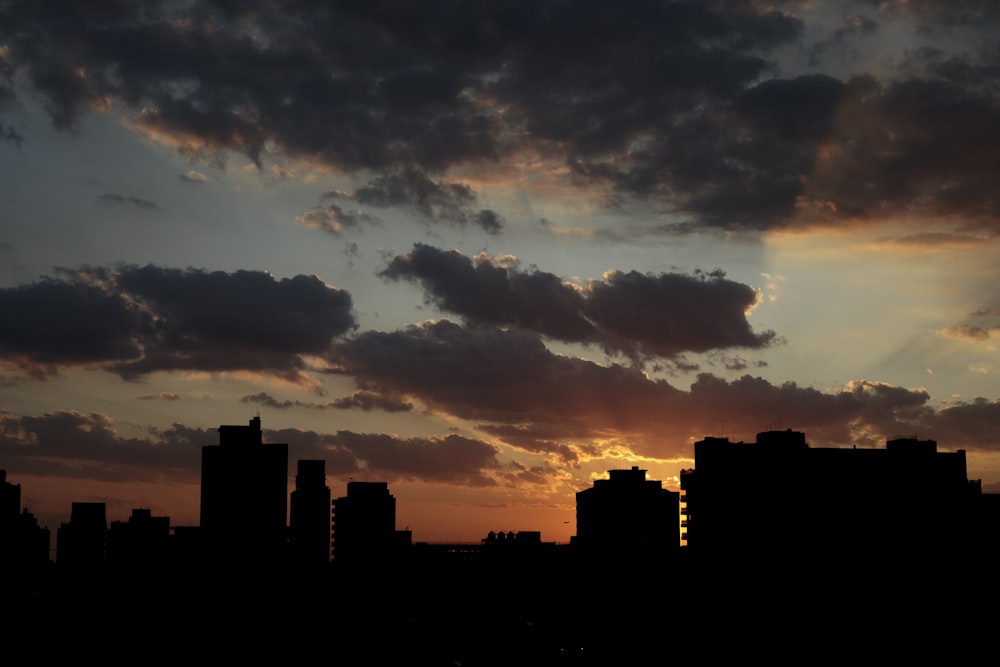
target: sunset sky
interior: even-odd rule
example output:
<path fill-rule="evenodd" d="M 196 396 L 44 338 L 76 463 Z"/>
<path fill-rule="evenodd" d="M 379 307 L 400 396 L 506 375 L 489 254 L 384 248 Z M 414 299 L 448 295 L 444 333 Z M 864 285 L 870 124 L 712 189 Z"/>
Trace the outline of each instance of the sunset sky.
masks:
<path fill-rule="evenodd" d="M 333 496 L 344 495 L 348 479 L 389 482 L 399 524 L 420 541 L 477 541 L 491 530 L 539 530 L 546 541 L 566 542 L 575 531 L 575 495 L 614 468 L 638 465 L 676 491 L 679 470 L 693 466 L 693 442 L 709 434 L 747 440 L 771 428 L 802 430 L 812 446 L 883 447 L 887 436 L 908 435 L 937 440 L 939 451 L 967 450 L 969 476 L 1000 492 L 1000 355 L 1000 251 L 1000 5 L 992 0 L 463 2 L 458 0 L 330 2 L 248 0 L 0 2 L 0 466 L 42 524 L 55 531 L 74 501 L 106 501 L 110 521 L 143 506 L 181 526 L 198 523 L 201 446 L 218 444 L 217 427 L 261 417 L 266 441 L 289 443 L 290 486 L 297 459 L 324 458 Z"/>

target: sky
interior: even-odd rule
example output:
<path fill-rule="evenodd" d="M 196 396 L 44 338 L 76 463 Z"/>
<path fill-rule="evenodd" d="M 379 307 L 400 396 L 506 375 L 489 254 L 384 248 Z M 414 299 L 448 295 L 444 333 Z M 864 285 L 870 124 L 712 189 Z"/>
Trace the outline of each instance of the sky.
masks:
<path fill-rule="evenodd" d="M 289 443 L 290 489 L 297 460 L 323 458 L 333 496 L 345 495 L 348 480 L 386 481 L 397 502 L 397 524 L 419 541 L 478 541 L 491 531 L 539 530 L 544 541 L 567 542 L 575 530 L 575 495 L 614 468 L 639 466 L 672 491 L 705 435 L 751 441 L 760 430 L 801 430 L 812 447 L 880 447 L 899 434 L 937 440 L 939 451 L 966 450 L 969 477 L 999 493 L 1000 253 L 1000 6 L 990 0 L 483 2 L 454 0 L 334 2 L 244 0 L 0 1 L 0 468 L 22 488 L 22 504 L 54 531 L 76 501 L 106 502 L 110 521 L 145 507 L 181 526 L 198 523 L 201 446 L 218 444 L 217 427 L 261 417 L 265 441 Z"/>

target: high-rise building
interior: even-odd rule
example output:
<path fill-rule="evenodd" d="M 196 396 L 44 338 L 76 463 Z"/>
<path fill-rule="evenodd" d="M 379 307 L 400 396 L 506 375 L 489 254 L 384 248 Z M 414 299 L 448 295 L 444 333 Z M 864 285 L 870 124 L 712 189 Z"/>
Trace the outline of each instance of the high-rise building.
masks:
<path fill-rule="evenodd" d="M 0 564 L 6 572 L 49 563 L 49 551 L 50 533 L 48 529 L 39 526 L 35 517 L 25 507 L 22 512 L 20 504 L 21 485 L 11 483 L 6 480 L 6 470 L 0 470 Z"/>
<path fill-rule="evenodd" d="M 843 562 L 862 556 L 931 560 L 967 544 L 974 509 L 978 507 L 981 484 L 967 479 L 965 451 L 939 452 L 935 441 L 912 438 L 889 439 L 885 448 L 812 448 L 800 431 L 759 432 L 754 443 L 730 442 L 728 438 L 709 437 L 695 443 L 695 469 L 682 471 L 681 485 L 684 492 L 687 546 L 700 558 L 746 559 L 760 557 L 776 562 L 787 557 Z"/>
<path fill-rule="evenodd" d="M 339 566 L 347 565 L 352 566 L 383 561 L 398 551 L 399 546 L 395 526 L 395 497 L 391 495 L 386 482 L 370 482 L 350 481 L 347 485 L 347 495 L 332 501 L 333 523 L 333 560 Z"/>
<path fill-rule="evenodd" d="M 69 523 L 62 523 L 57 532 L 57 563 L 61 568 L 78 571 L 90 571 L 102 568 L 105 563 L 105 552 L 107 527 L 105 502 L 73 502 L 71 508 L 71 517 Z"/>
<path fill-rule="evenodd" d="M 331 528 L 332 514 L 331 489 L 326 485 L 325 460 L 298 460 L 295 487 L 290 496 L 290 514 L 289 537 L 290 556 L 296 564 L 307 566 L 320 566 L 329 564 L 331 554 Z"/>
<path fill-rule="evenodd" d="M 200 525 L 203 544 L 209 558 L 225 561 L 273 561 L 284 557 L 287 537 L 288 477 L 288 444 L 263 444 L 260 417 L 252 418 L 247 426 L 223 425 L 218 428 L 220 444 L 202 447 L 202 471 Z"/>
<path fill-rule="evenodd" d="M 593 487 L 576 493 L 577 533 L 573 540 L 574 546 L 582 552 L 610 555 L 663 554 L 677 551 L 680 546 L 679 511 L 679 493 L 662 488 L 662 481 L 646 479 L 646 471 L 633 465 L 631 469 L 609 470 L 609 479 L 595 481 Z"/>

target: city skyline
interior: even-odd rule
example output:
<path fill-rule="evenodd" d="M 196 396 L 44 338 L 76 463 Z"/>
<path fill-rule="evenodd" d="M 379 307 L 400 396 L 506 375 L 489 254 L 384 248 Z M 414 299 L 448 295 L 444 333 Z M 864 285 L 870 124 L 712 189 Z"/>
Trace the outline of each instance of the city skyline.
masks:
<path fill-rule="evenodd" d="M 310 3 L 281 1 L 53 4 L 0 0 L 0 465 L 26 489 L 26 505 L 48 527 L 68 520 L 71 502 L 105 502 L 112 522 L 144 506 L 182 526 L 198 524 L 201 447 L 217 442 L 216 426 L 262 416 L 264 441 L 288 443 L 289 460 L 322 460 L 334 497 L 352 480 L 386 480 L 399 502 L 398 522 L 429 541 L 476 541 L 483 530 L 536 530 L 558 543 L 570 540 L 575 494 L 611 469 L 638 466 L 675 492 L 698 439 L 712 435 L 746 439 L 777 424 L 806 432 L 815 446 L 878 447 L 890 437 L 914 435 L 966 453 L 970 476 L 1000 491 L 998 320 L 1000 127 L 1000 11 L 989 1 L 711 2 Z"/>
<path fill-rule="evenodd" d="M 607 476 L 576 492 L 574 531 L 569 542 L 543 541 L 547 546 L 570 545 L 582 556 L 642 555 L 669 559 L 689 544 L 692 516 L 697 517 L 698 558 L 723 559 L 738 554 L 750 559 L 796 556 L 815 560 L 849 558 L 860 553 L 909 553 L 911 558 L 929 561 L 940 557 L 990 559 L 1000 542 L 1000 494 L 983 491 L 982 480 L 968 478 L 965 451 L 939 451 L 937 441 L 905 437 L 889 438 L 881 448 L 811 448 L 804 433 L 787 429 L 759 432 L 751 443 L 710 436 L 696 443 L 694 467 L 681 471 L 681 492 L 669 490 L 637 466 L 606 470 Z M 418 547 L 503 544 L 505 536 L 542 545 L 540 530 L 490 530 L 476 540 L 431 541 L 416 539 L 409 525 L 401 530 L 396 518 L 396 499 L 385 481 L 347 481 L 345 494 L 335 498 L 326 482 L 323 459 L 299 459 L 293 484 L 280 493 L 274 482 L 291 476 L 286 444 L 263 442 L 259 416 L 247 424 L 218 426 L 219 443 L 202 447 L 201 520 L 198 525 L 179 525 L 147 508 L 131 508 L 128 521 L 108 521 L 104 502 L 73 501 L 70 521 L 61 523 L 58 532 L 38 523 L 30 507 L 21 504 L 21 485 L 6 481 L 6 470 L 0 468 L 6 529 L 14 540 L 12 555 L 23 551 L 41 530 L 51 538 L 50 555 L 64 552 L 63 532 L 69 545 L 85 534 L 83 550 L 71 546 L 64 551 L 95 568 L 94 526 L 103 525 L 111 565 L 111 535 L 126 525 L 138 531 L 154 531 L 161 542 L 153 549 L 149 533 L 136 535 L 146 558 L 160 567 L 202 565 L 232 567 L 241 562 L 276 568 L 288 563 L 309 569 L 328 561 L 348 568 L 371 567 Z M 758 519 L 762 502 L 773 508 L 783 504 L 788 529 L 775 539 Z M 178 546 L 167 549 L 168 533 Z"/>

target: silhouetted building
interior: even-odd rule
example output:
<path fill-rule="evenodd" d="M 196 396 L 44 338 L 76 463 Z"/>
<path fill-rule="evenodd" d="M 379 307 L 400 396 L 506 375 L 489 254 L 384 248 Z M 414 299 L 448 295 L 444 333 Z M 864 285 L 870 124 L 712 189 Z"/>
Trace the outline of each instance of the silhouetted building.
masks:
<path fill-rule="evenodd" d="M 201 486 L 200 539 L 210 558 L 225 561 L 276 561 L 284 556 L 287 536 L 288 478 L 288 444 L 263 444 L 260 417 L 254 417 L 247 426 L 223 425 L 218 428 L 220 439 L 219 445 L 202 447 L 202 479 Z"/>
<path fill-rule="evenodd" d="M 593 487 L 576 493 L 577 533 L 573 540 L 574 547 L 582 553 L 619 554 L 623 556 L 639 554 L 660 555 L 676 552 L 680 548 L 679 509 L 679 493 L 662 488 L 662 481 L 646 479 L 646 471 L 632 465 L 631 469 L 609 470 L 609 479 L 595 481 Z"/>
<path fill-rule="evenodd" d="M 14 571 L 10 568 L 21 568 L 46 564 L 49 560 L 49 551 L 50 533 L 48 529 L 39 526 L 35 517 L 25 507 L 22 512 L 20 505 L 21 486 L 6 481 L 6 470 L 0 470 L 0 566 L 7 572 Z"/>
<path fill-rule="evenodd" d="M 60 568 L 66 569 L 91 571 L 102 568 L 105 563 L 105 556 L 107 525 L 105 503 L 93 502 L 72 502 L 71 515 L 69 523 L 62 523 L 57 533 L 57 556 L 56 561 Z"/>
<path fill-rule="evenodd" d="M 148 570 L 166 565 L 168 561 L 170 532 L 169 517 L 153 517 L 150 509 L 133 509 L 127 522 L 116 521 L 112 522 L 107 535 L 107 561 L 110 567 L 117 569 L 136 570 Z"/>
<path fill-rule="evenodd" d="M 297 564 L 309 566 L 327 565 L 330 561 L 332 545 L 331 540 L 332 505 L 330 488 L 326 485 L 325 460 L 298 460 L 295 487 L 290 496 L 289 546 L 292 559 Z"/>
<path fill-rule="evenodd" d="M 386 482 L 366 482 L 350 481 L 347 485 L 347 495 L 332 501 L 333 529 L 333 560 L 339 566 L 347 565 L 352 566 L 381 562 L 400 555 L 409 545 L 403 544 L 404 538 L 395 529 L 395 497 L 391 495 Z"/>
<path fill-rule="evenodd" d="M 902 437 L 889 440 L 885 449 L 810 448 L 801 432 L 787 430 L 758 433 L 755 443 L 731 442 L 726 438 L 709 437 L 695 443 L 695 469 L 682 471 L 680 483 L 685 494 L 686 536 L 690 550 L 700 558 L 780 558 L 844 559 L 861 554 L 929 560 L 969 547 L 973 510 L 980 495 L 980 484 L 967 480 L 965 451 L 937 452 L 936 441 Z"/>
<path fill-rule="evenodd" d="M 20 485 L 7 482 L 6 477 L 6 470 L 0 470 L 0 520 L 5 522 L 9 520 L 20 513 L 20 495 L 21 489 Z"/>

